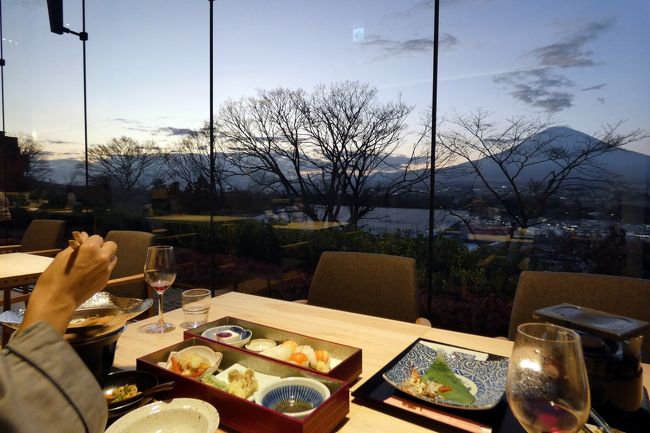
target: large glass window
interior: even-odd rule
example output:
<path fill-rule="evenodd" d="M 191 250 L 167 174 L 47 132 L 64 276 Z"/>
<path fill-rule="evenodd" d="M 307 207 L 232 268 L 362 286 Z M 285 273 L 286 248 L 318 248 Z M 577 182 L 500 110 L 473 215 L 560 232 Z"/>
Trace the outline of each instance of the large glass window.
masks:
<path fill-rule="evenodd" d="M 275 1 L 214 1 L 214 171 L 210 161 L 209 2 L 166 1 L 86 1 L 87 50 L 88 189 L 85 168 L 82 42 L 72 34 L 51 34 L 45 2 L 7 2 L 3 3 L 6 134 L 13 137 L 12 176 L 5 168 L 4 195 L 9 201 L 0 210 L 3 243 L 18 243 L 26 226 L 35 218 L 65 219 L 67 234 L 78 228 L 101 234 L 118 229 L 153 232 L 157 242 L 175 245 L 180 266 L 172 307 L 184 287 L 209 287 L 290 299 L 305 298 L 320 253 L 327 250 L 376 252 L 416 258 L 420 289 L 428 291 L 427 276 L 433 280 L 432 298 L 423 295 L 421 307 L 438 326 L 504 336 L 518 274 L 523 270 L 551 270 L 649 277 L 647 199 L 650 52 L 646 43 L 648 2 L 600 2 L 442 1 L 440 21 L 438 113 L 432 117 L 433 0 Z M 81 2 L 65 2 L 64 24 L 76 32 L 82 29 Z M 428 238 L 429 208 L 434 207 L 434 238 Z M 433 124 L 437 131 L 435 157 L 430 153 Z M 429 201 L 431 172 L 435 173 L 434 202 Z M 427 251 L 433 252 L 429 269 Z"/>

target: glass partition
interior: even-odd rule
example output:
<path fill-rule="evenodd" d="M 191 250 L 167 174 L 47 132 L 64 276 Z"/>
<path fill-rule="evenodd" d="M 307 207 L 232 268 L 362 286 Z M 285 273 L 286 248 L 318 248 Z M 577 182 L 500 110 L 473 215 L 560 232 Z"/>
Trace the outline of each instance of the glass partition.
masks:
<path fill-rule="evenodd" d="M 291 300 L 305 298 L 320 254 L 325 250 L 375 252 L 416 258 L 421 292 L 427 292 L 427 274 L 433 279 L 433 303 L 420 305 L 436 326 L 504 336 L 519 272 L 526 270 L 570 271 L 648 277 L 647 160 L 649 49 L 645 43 L 647 2 L 536 2 L 442 1 L 440 19 L 438 113 L 432 116 L 433 1 L 368 0 L 317 2 L 289 1 L 214 2 L 214 150 L 210 152 L 209 1 L 86 1 L 87 52 L 88 188 L 85 166 L 82 43 L 75 35 L 50 33 L 45 2 L 12 2 L 3 4 L 6 122 L 6 159 L 13 162 L 3 172 L 2 243 L 19 243 L 24 230 L 34 218 L 66 219 L 66 236 L 79 229 L 104 235 L 116 229 L 152 232 L 156 243 L 176 246 L 179 275 L 168 307 L 177 307 L 182 288 L 210 287 L 218 293 L 233 290 Z M 65 2 L 64 24 L 76 32 L 82 30 L 81 2 Z M 434 238 L 428 239 L 429 207 L 434 207 Z M 434 202 L 428 202 L 432 169 L 435 174 Z M 430 154 L 433 121 L 437 131 L 435 155 Z M 429 244 L 433 246 L 432 269 L 427 269 Z"/>

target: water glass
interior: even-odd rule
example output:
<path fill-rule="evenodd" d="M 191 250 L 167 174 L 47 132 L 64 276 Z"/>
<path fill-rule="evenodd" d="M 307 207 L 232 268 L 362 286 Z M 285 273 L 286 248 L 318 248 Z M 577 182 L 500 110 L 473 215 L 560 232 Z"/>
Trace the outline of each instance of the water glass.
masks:
<path fill-rule="evenodd" d="M 181 326 L 187 329 L 193 329 L 207 322 L 210 305 L 211 292 L 207 289 L 191 289 L 182 292 L 182 306 L 185 316 L 185 322 Z"/>

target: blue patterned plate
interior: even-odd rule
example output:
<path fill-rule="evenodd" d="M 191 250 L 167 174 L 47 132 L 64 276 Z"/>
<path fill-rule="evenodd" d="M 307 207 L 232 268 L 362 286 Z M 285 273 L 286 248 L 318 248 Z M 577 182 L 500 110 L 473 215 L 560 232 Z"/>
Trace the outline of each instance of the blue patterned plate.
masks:
<path fill-rule="evenodd" d="M 422 344 L 418 343 L 401 359 L 389 370 L 383 374 L 383 378 L 394 387 L 401 390 L 400 385 L 411 376 L 411 371 L 413 367 L 423 376 L 429 368 L 439 352 L 443 355 L 447 364 L 454 373 L 468 388 L 475 397 L 474 403 L 470 404 L 459 403 L 439 397 L 431 398 L 408 392 L 408 394 L 425 401 L 439 405 L 457 409 L 478 410 L 492 409 L 500 400 L 504 393 L 507 373 L 508 360 L 504 358 L 494 361 L 484 361 L 476 360 L 473 356 L 458 352 L 436 351 Z"/>

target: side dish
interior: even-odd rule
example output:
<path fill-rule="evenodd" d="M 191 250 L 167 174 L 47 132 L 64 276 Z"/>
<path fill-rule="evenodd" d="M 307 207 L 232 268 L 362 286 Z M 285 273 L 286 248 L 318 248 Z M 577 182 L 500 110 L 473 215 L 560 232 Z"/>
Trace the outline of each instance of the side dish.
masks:
<path fill-rule="evenodd" d="M 197 378 L 203 374 L 212 365 L 207 359 L 200 355 L 195 353 L 179 353 L 171 357 L 171 370 L 182 375 Z"/>
<path fill-rule="evenodd" d="M 258 382 L 255 376 L 255 371 L 249 368 L 244 371 L 233 370 L 228 373 L 228 383 L 210 374 L 203 375 L 200 380 L 205 383 L 242 398 L 247 399 L 253 395 L 259 388 Z"/>
<path fill-rule="evenodd" d="M 463 404 L 474 404 L 475 398 L 463 383 L 452 371 L 447 364 L 442 356 L 438 355 L 426 373 L 422 375 L 414 368 L 411 369 L 411 375 L 400 384 L 399 388 L 403 391 L 413 395 L 428 398 L 441 398 Z"/>
<path fill-rule="evenodd" d="M 325 350 L 314 350 L 310 345 L 300 345 L 292 340 L 288 340 L 277 346 L 262 352 L 262 354 L 303 367 L 311 368 L 320 372 L 327 373 L 331 370 L 331 359 L 329 353 Z"/>
<path fill-rule="evenodd" d="M 109 404 L 116 403 L 136 396 L 139 392 L 136 385 L 132 384 L 128 384 L 113 388 L 104 392 L 104 396 Z"/>

